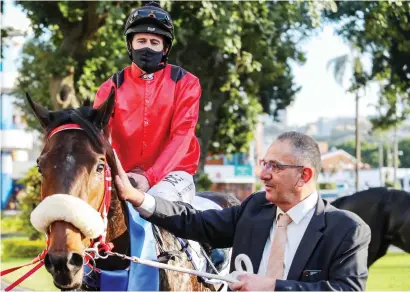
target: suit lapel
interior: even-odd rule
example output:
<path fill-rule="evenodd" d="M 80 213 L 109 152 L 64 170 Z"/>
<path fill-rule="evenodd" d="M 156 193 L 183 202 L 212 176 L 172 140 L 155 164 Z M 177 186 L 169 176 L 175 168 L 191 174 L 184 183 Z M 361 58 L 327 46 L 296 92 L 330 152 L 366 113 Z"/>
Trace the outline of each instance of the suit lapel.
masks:
<path fill-rule="evenodd" d="M 264 249 L 273 223 L 276 213 L 276 206 L 269 203 L 263 205 L 261 211 L 252 221 L 251 243 L 249 252 L 249 256 L 253 265 L 255 275 L 258 272 Z"/>
<path fill-rule="evenodd" d="M 321 231 L 325 226 L 324 205 L 323 200 L 319 197 L 317 206 L 314 214 L 304 234 L 296 252 L 291 265 L 288 275 L 287 280 L 299 280 L 301 274 L 316 246 L 318 242 L 323 235 Z"/>

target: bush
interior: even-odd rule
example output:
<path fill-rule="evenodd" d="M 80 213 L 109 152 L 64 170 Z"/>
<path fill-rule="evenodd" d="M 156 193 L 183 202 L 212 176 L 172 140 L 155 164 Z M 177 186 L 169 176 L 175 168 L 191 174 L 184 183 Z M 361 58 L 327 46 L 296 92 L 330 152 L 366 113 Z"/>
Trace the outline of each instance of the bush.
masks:
<path fill-rule="evenodd" d="M 20 215 L 22 226 L 22 231 L 28 236 L 30 240 L 34 240 L 42 238 L 42 233 L 38 232 L 32 225 L 30 219 L 30 215 L 35 207 L 40 203 L 41 181 L 41 176 L 38 172 L 37 167 L 32 167 L 27 173 L 20 183 L 24 184 L 25 193 L 20 199 L 20 204 L 22 212 Z"/>
<path fill-rule="evenodd" d="M 328 182 L 324 183 L 320 183 L 318 184 L 318 188 L 319 190 L 328 189 L 336 189 L 337 186 L 336 183 L 333 183 Z"/>
<path fill-rule="evenodd" d="M 197 192 L 204 191 L 209 191 L 211 188 L 213 184 L 206 173 L 201 173 L 197 175 L 196 174 L 195 180 L 196 190 Z"/>
<path fill-rule="evenodd" d="M 20 217 L 16 216 L 6 216 L 1 218 L 1 232 L 2 234 L 9 233 L 17 233 L 22 231 L 22 221 Z"/>
<path fill-rule="evenodd" d="M 33 258 L 40 254 L 45 248 L 46 244 L 44 240 L 40 240 L 32 241 L 22 238 L 12 238 L 8 239 L 2 239 L 2 258 Z"/>
<path fill-rule="evenodd" d="M 401 189 L 401 186 L 399 182 L 398 181 L 395 185 L 394 182 L 390 181 L 386 181 L 385 183 L 385 187 L 388 188 Z"/>

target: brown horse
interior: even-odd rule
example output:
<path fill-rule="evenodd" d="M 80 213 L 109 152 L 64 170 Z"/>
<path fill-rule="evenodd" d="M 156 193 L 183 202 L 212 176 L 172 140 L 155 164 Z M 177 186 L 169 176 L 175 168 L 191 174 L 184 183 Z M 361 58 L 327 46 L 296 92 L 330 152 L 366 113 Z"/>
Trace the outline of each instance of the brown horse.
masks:
<path fill-rule="evenodd" d="M 67 109 L 55 112 L 51 112 L 32 101 L 27 93 L 27 98 L 30 105 L 46 132 L 45 144 L 40 156 L 37 161 L 39 171 L 42 175 L 41 199 L 58 194 L 68 194 L 88 203 L 94 210 L 98 210 L 103 201 L 105 184 L 104 172 L 108 165 L 111 169 L 111 174 L 114 178 L 117 172 L 113 151 L 107 137 L 107 126 L 113 110 L 115 101 L 115 94 L 113 89 L 106 101 L 97 109 L 93 109 L 88 101 L 79 109 Z M 82 232 L 80 227 L 72 223 L 60 219 L 51 222 L 47 229 L 49 244 L 48 252 L 44 260 L 46 269 L 52 276 L 56 287 L 63 290 L 89 289 L 83 285 L 85 248 L 89 247 L 91 238 Z M 114 252 L 129 255 L 130 238 L 127 226 L 127 208 L 124 202 L 120 200 L 113 187 L 108 217 L 106 241 L 114 244 Z M 204 284 L 195 277 L 177 272 L 160 270 L 160 290 L 209 291 L 218 288 L 211 285 Z M 192 265 L 185 253 L 181 251 L 181 245 L 176 238 L 164 230 L 159 230 L 162 237 L 163 249 L 169 251 L 180 251 L 179 255 L 168 262 L 170 264 L 192 269 Z M 130 262 L 113 256 L 106 259 L 100 259 L 96 261 L 96 268 L 106 270 L 123 270 L 129 267 Z M 222 207 L 227 207 L 240 202 L 231 196 L 218 194 L 217 198 L 218 204 Z M 55 129 L 66 124 L 76 124 L 82 129 L 71 129 L 55 132 Z M 88 214 L 82 214 L 86 223 Z M 204 197 L 211 197 L 208 192 Z"/>

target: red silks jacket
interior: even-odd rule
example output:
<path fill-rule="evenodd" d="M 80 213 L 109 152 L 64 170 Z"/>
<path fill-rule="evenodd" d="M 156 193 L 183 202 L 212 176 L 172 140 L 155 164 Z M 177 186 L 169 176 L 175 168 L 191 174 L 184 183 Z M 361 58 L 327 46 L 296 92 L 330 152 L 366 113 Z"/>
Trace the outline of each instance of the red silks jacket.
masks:
<path fill-rule="evenodd" d="M 102 104 L 109 95 L 113 85 L 116 89 L 115 107 L 109 125 L 111 133 L 112 144 L 126 172 L 139 168 L 144 171 L 151 187 L 163 179 L 171 171 L 181 170 L 194 175 L 197 169 L 200 153 L 200 146 L 195 134 L 195 129 L 199 113 L 199 101 L 201 94 L 201 87 L 198 78 L 180 67 L 168 64 L 164 69 L 149 75 L 143 75 L 140 69 L 133 62 L 132 65 L 116 73 L 99 88 L 94 103 L 95 108 Z"/>

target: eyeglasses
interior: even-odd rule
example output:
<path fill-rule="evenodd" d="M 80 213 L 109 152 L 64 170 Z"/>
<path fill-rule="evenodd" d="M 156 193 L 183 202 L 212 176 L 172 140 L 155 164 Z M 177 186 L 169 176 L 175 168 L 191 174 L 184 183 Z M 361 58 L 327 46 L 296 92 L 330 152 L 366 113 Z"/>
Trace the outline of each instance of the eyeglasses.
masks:
<path fill-rule="evenodd" d="M 264 169 L 269 170 L 267 171 L 278 173 L 283 170 L 287 168 L 303 168 L 304 166 L 295 165 L 279 164 L 272 161 L 265 161 L 262 159 L 260 160 L 259 161 L 259 165 Z"/>
<path fill-rule="evenodd" d="M 156 19 L 169 28 L 172 28 L 172 22 L 168 14 L 166 13 L 150 9 L 143 9 L 135 11 L 131 18 L 131 23 L 139 19 L 144 18 L 151 17 Z"/>

